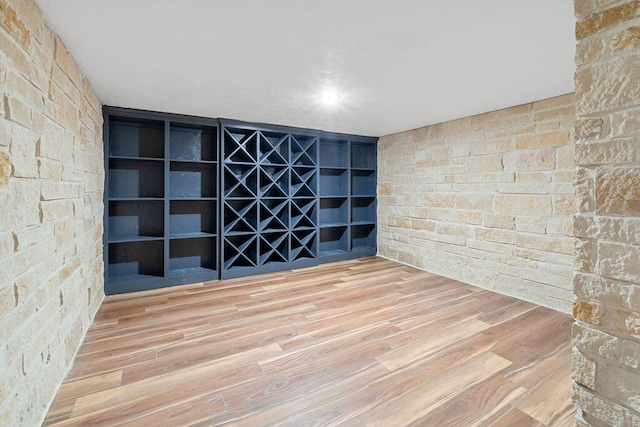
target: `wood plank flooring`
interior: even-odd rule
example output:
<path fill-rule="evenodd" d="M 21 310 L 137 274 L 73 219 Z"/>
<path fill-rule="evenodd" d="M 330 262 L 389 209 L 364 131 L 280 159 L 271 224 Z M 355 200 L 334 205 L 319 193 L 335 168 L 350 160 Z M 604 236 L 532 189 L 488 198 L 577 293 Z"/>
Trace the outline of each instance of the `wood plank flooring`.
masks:
<path fill-rule="evenodd" d="M 49 426 L 184 425 L 293 426 L 320 425 L 369 426 L 572 426 L 575 411 L 570 402 L 570 316 L 375 257 L 267 275 L 107 297 L 80 349 L 71 372 L 58 393 L 44 423 Z"/>

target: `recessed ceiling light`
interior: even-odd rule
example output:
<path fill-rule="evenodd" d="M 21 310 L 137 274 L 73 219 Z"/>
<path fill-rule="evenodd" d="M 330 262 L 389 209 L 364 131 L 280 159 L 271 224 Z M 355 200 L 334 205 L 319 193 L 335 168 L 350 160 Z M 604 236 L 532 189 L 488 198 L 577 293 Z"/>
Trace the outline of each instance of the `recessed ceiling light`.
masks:
<path fill-rule="evenodd" d="M 341 97 L 339 93 L 334 89 L 330 87 L 326 87 L 328 88 L 325 88 L 320 98 L 321 102 L 326 105 L 334 105 L 340 101 Z"/>

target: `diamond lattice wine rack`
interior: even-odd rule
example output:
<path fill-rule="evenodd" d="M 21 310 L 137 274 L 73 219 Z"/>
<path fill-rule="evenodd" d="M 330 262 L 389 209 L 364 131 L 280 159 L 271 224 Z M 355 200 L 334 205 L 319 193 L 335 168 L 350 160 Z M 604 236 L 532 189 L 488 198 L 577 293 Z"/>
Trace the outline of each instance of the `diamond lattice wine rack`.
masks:
<path fill-rule="evenodd" d="M 222 260 L 222 278 L 228 278 L 273 271 L 317 263 L 318 167 L 317 169 L 318 137 L 312 133 L 293 133 L 268 130 L 224 121 L 222 128 L 223 160 L 223 194 L 224 200 L 222 217 L 223 237 Z"/>

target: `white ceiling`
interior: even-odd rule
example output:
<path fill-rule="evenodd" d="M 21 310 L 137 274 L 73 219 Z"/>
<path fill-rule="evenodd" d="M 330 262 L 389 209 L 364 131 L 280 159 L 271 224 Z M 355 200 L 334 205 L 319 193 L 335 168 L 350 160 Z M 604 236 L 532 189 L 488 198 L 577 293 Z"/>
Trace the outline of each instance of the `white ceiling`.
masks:
<path fill-rule="evenodd" d="M 573 0 L 143 0 L 36 0 L 50 28 L 57 32 L 92 85 L 103 104 L 160 111 L 320 129 L 330 131 L 379 136 L 572 92 L 574 65 L 574 31 Z M 329 107 L 318 101 L 325 86 L 341 92 L 339 104 Z"/>

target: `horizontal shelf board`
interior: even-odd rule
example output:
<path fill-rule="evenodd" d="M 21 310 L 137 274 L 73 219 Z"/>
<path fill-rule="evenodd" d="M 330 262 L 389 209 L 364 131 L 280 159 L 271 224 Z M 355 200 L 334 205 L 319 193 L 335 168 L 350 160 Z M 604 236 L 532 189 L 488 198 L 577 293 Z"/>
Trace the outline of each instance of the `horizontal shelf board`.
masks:
<path fill-rule="evenodd" d="M 164 162 L 164 158 L 160 157 L 147 157 L 125 156 L 116 156 L 110 155 L 108 160 L 126 160 L 145 161 L 154 162 L 159 164 Z"/>
<path fill-rule="evenodd" d="M 200 201 L 215 201 L 219 199 L 215 197 L 170 197 L 169 200 L 174 201 L 195 201 L 193 202 Z"/>
<path fill-rule="evenodd" d="M 129 202 L 130 201 L 160 201 L 164 200 L 164 198 L 154 197 L 153 198 L 149 197 L 111 197 L 106 200 L 112 202 L 125 201 Z"/>
<path fill-rule="evenodd" d="M 204 238 L 208 238 L 215 237 L 218 235 L 213 233 L 199 232 L 191 232 L 189 233 L 172 233 L 169 235 L 170 239 L 183 239 Z"/>
<path fill-rule="evenodd" d="M 132 281 L 138 281 L 151 280 L 156 279 L 164 277 L 159 275 L 135 274 L 126 275 L 120 276 L 109 275 L 108 283 L 118 283 Z"/>
<path fill-rule="evenodd" d="M 193 164 L 211 165 L 215 165 L 219 162 L 212 160 L 196 160 L 176 159 L 173 158 L 169 160 L 172 164 L 176 163 Z"/>
<path fill-rule="evenodd" d="M 353 247 L 351 251 L 353 253 L 367 253 L 367 254 L 371 253 L 375 254 L 377 249 L 375 248 L 377 247 L 369 246 L 361 246 L 357 247 Z"/>
<path fill-rule="evenodd" d="M 322 199 L 335 199 L 346 198 L 349 196 L 346 194 L 332 194 L 326 195 L 324 194 L 319 197 Z"/>
<path fill-rule="evenodd" d="M 356 167 L 352 167 L 351 170 L 354 171 L 359 172 L 363 172 L 372 173 L 376 171 L 376 168 L 368 168 Z"/>
<path fill-rule="evenodd" d="M 320 251 L 319 254 L 320 257 L 335 255 L 340 255 L 345 254 L 348 252 L 345 250 L 329 250 L 327 251 Z"/>
<path fill-rule="evenodd" d="M 372 193 L 367 194 L 363 194 L 359 193 L 360 194 L 354 194 L 350 197 L 366 198 L 370 198 L 375 197 L 375 194 L 370 194 Z"/>
<path fill-rule="evenodd" d="M 374 220 L 370 220 L 372 221 L 353 221 L 352 220 L 351 225 L 374 225 L 375 227 L 376 221 Z"/>
<path fill-rule="evenodd" d="M 178 276 L 193 275 L 198 274 L 209 273 L 213 275 L 217 275 L 217 270 L 204 267 L 192 267 L 190 268 L 179 269 L 173 270 L 169 270 L 169 276 Z"/>
<path fill-rule="evenodd" d="M 333 225 L 321 226 L 321 228 L 327 228 L 325 229 L 336 228 L 344 228 L 348 227 L 348 224 L 346 222 L 345 224 L 339 225 Z"/>
<path fill-rule="evenodd" d="M 331 223 L 320 223 L 320 228 L 330 228 L 345 227 L 349 225 L 349 223 L 345 222 L 335 222 Z"/>
<path fill-rule="evenodd" d="M 108 237 L 108 243 L 121 243 L 135 242 L 156 241 L 165 239 L 161 236 L 118 236 L 114 237 Z"/>

